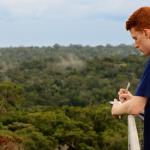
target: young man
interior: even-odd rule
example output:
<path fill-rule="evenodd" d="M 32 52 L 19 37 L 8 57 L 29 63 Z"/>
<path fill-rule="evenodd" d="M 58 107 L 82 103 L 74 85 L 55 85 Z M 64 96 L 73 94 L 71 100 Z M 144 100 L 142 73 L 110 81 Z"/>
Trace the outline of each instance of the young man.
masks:
<path fill-rule="evenodd" d="M 126 99 L 120 104 L 118 100 L 113 104 L 112 109 L 112 115 L 131 114 L 136 115 L 144 111 L 144 150 L 150 150 L 150 60 L 148 60 L 140 82 L 137 88 L 135 95 L 132 95 L 128 90 L 128 92 L 124 89 L 120 89 L 118 93 L 119 97 L 119 100 Z M 129 18 L 126 23 L 126 28 L 130 33 L 135 42 L 135 47 L 141 51 L 145 56 L 149 56 L 150 54 L 150 7 L 141 7 L 132 14 Z"/>

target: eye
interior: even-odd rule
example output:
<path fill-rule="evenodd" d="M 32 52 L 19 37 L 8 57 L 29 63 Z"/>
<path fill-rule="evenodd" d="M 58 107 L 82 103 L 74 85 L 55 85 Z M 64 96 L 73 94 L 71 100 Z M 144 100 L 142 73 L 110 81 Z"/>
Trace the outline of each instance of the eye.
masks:
<path fill-rule="evenodd" d="M 137 37 L 133 37 L 133 38 L 136 42 L 137 38 Z"/>

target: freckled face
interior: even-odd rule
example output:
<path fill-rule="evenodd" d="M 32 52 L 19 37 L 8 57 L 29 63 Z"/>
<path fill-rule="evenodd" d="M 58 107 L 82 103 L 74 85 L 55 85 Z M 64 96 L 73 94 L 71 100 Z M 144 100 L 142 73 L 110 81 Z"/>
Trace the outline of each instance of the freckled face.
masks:
<path fill-rule="evenodd" d="M 135 44 L 135 48 L 139 49 L 145 56 L 150 55 L 150 29 L 146 29 L 142 31 L 138 31 L 133 28 L 131 28 L 130 33 L 132 37 L 133 38 L 135 43 L 133 44 Z"/>

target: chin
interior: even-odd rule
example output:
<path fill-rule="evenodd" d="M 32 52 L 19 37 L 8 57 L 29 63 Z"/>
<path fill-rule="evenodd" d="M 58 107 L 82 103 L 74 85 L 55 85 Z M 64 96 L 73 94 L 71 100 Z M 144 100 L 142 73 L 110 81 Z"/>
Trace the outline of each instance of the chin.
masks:
<path fill-rule="evenodd" d="M 143 56 L 150 56 L 150 53 L 143 53 L 142 57 Z"/>

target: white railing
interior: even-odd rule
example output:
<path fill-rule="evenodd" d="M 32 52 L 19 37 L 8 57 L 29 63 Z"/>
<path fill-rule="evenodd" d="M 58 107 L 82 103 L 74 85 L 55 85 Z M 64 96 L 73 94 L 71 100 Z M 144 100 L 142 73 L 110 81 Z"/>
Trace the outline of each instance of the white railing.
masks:
<path fill-rule="evenodd" d="M 128 115 L 128 150 L 141 150 L 139 141 L 137 129 L 134 116 L 132 115 Z"/>

